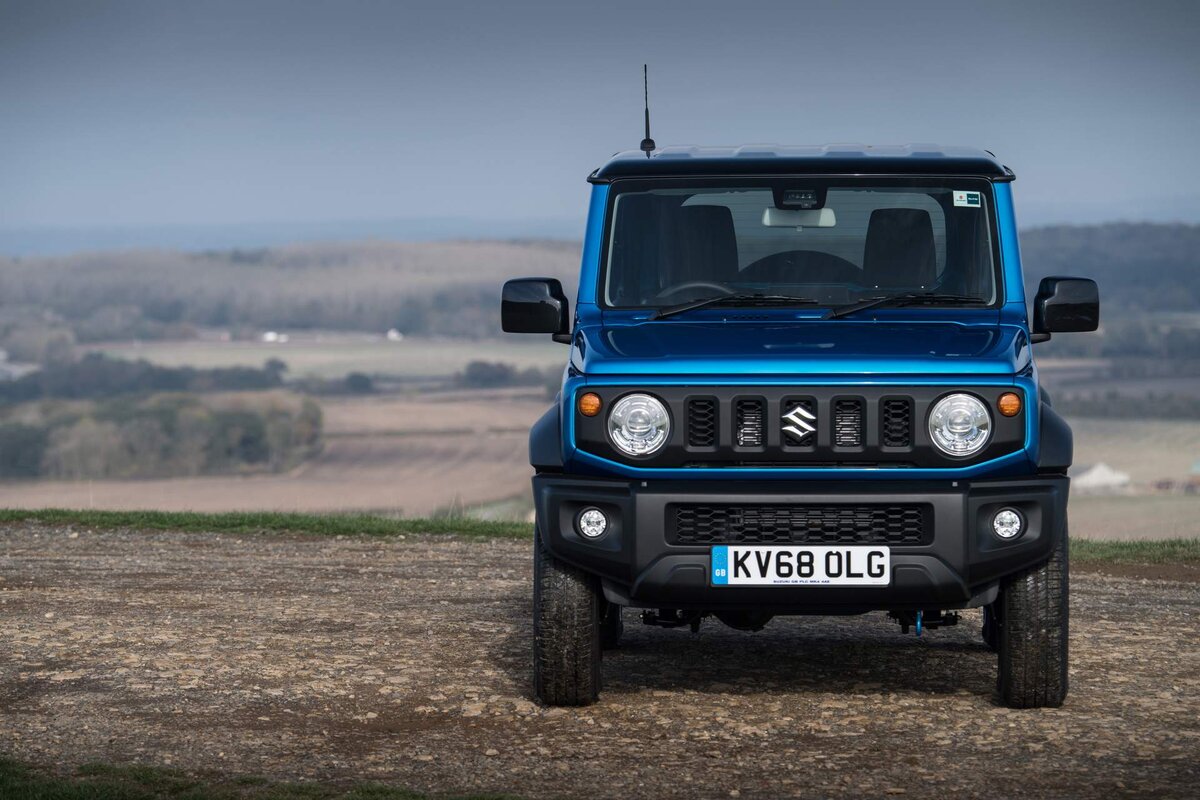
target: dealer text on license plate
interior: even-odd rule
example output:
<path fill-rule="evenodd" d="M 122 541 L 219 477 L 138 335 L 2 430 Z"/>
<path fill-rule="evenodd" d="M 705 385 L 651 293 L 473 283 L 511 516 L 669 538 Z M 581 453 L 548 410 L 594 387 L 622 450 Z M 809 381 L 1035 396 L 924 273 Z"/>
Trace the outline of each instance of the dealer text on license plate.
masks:
<path fill-rule="evenodd" d="M 758 546 L 720 545 L 712 547 L 710 579 L 713 586 L 775 586 L 798 585 L 860 586 L 886 586 L 890 584 L 890 550 L 884 546 Z"/>

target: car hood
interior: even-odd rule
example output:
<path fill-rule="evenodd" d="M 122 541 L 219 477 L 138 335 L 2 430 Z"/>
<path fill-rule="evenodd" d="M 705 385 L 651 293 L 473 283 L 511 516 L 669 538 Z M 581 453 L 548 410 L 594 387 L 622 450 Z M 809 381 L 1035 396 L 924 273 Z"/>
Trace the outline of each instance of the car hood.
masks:
<path fill-rule="evenodd" d="M 784 324 L 692 323 L 665 320 L 624 325 L 580 327 L 573 347 L 572 364 L 586 375 L 722 376 L 859 375 L 1013 375 L 1029 364 L 1028 338 L 1020 326 L 947 322 L 859 322 L 844 320 L 792 321 Z"/>

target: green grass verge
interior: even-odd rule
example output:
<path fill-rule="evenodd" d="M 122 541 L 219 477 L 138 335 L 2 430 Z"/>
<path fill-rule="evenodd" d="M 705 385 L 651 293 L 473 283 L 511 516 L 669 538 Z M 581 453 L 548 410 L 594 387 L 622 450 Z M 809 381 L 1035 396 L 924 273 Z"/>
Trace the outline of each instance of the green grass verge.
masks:
<path fill-rule="evenodd" d="M 297 533 L 330 536 L 340 535 L 391 536 L 399 534 L 453 534 L 470 537 L 519 539 L 531 537 L 532 526 L 525 523 L 489 521 L 466 518 L 411 519 L 359 514 L 335 514 L 319 515 L 269 512 L 208 514 L 187 512 L 133 511 L 98 511 L 51 509 L 28 510 L 18 509 L 0 509 L 0 524 L 35 522 L 51 525 L 70 525 L 101 529 L 123 528 L 224 533 Z"/>
<path fill-rule="evenodd" d="M 31 510 L 0 509 L 0 525 L 33 522 L 51 525 L 69 525 L 97 529 L 119 529 L 168 530 L 222 533 L 286 533 L 328 536 L 392 536 L 400 534 L 447 534 L 483 538 L 525 539 L 531 536 L 532 526 L 525 523 L 503 522 L 451 517 L 431 519 L 401 519 L 362 514 L 326 515 L 263 512 L 207 514 L 184 512 L 132 511 L 127 512 L 50 509 Z M 1071 556 L 1074 561 L 1093 563 L 1158 564 L 1165 563 L 1200 563 L 1200 538 L 1151 541 L 1114 541 L 1072 538 Z"/>
<path fill-rule="evenodd" d="M 419 792 L 376 784 L 362 784 L 341 788 L 318 784 L 281 783 L 253 777 L 194 777 L 177 770 L 140 766 L 84 765 L 69 777 L 55 777 L 42 773 L 16 761 L 0 757 L 0 798 L 7 800 L 326 800 L 422 800 L 430 796 Z M 480 795 L 438 796 L 444 800 L 504 800 L 511 795 Z"/>
<path fill-rule="evenodd" d="M 1200 538 L 1150 541 L 1121 541 L 1072 538 L 1070 556 L 1072 561 L 1088 563 L 1119 564 L 1200 564 Z"/>

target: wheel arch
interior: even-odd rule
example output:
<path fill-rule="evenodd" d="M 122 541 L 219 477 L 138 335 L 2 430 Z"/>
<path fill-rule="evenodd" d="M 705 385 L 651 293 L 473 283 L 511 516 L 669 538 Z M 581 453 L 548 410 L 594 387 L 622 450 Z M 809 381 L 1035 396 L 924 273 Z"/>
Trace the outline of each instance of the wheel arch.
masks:
<path fill-rule="evenodd" d="M 530 463 L 538 472 L 561 472 L 563 468 L 560 415 L 560 398 L 556 397 L 554 405 L 543 414 L 531 427 L 529 438 L 529 455 Z"/>
<path fill-rule="evenodd" d="M 1038 472 L 1065 473 L 1073 462 L 1073 434 L 1069 425 L 1063 417 L 1056 412 L 1050 404 L 1047 397 L 1043 397 L 1043 402 L 1040 403 L 1040 439 L 1038 453 Z"/>

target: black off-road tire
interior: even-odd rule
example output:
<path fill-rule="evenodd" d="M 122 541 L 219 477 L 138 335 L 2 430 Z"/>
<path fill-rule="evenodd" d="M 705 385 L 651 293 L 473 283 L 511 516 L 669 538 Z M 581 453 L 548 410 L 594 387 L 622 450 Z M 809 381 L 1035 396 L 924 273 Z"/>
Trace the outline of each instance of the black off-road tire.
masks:
<path fill-rule="evenodd" d="M 1068 690 L 1069 583 L 1067 540 L 1064 534 L 1063 542 L 1056 547 L 1048 561 L 1038 566 L 1005 580 L 995 606 L 999 645 L 999 675 L 998 686 L 1001 702 L 1011 708 L 1060 707 L 1065 700 Z"/>
<path fill-rule="evenodd" d="M 603 611 L 600 626 L 601 649 L 606 650 L 616 649 L 619 645 L 624 629 L 622 615 L 623 607 L 619 605 L 605 602 L 603 606 Z"/>
<path fill-rule="evenodd" d="M 550 706 L 582 706 L 595 702 L 600 691 L 601 669 L 600 613 L 602 602 L 598 581 L 595 577 L 557 560 L 543 547 L 539 536 L 535 532 L 534 553 L 534 661 L 533 670 L 535 699 Z"/>

